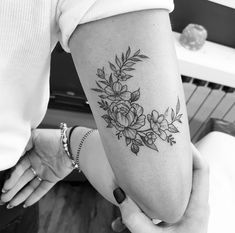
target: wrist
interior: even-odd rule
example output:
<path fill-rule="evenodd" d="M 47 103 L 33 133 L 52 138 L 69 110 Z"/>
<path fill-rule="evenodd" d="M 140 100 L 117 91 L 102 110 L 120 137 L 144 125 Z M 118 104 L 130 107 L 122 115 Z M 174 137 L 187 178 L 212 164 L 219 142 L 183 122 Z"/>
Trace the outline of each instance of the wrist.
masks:
<path fill-rule="evenodd" d="M 76 127 L 73 131 L 70 138 L 70 143 L 71 153 L 73 157 L 77 164 L 79 164 L 79 169 L 84 172 L 84 168 L 85 170 L 89 164 L 88 159 L 89 161 L 89 156 L 90 152 L 89 148 L 90 148 L 89 144 L 92 136 L 90 135 L 96 130 L 84 127 Z"/>

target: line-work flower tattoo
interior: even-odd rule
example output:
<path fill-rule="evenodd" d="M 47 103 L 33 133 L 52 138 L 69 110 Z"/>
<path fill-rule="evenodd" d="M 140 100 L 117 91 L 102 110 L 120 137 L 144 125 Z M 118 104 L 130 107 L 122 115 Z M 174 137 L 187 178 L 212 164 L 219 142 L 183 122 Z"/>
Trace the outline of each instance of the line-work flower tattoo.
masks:
<path fill-rule="evenodd" d="M 134 77 L 129 73 L 135 70 L 134 66 L 137 63 L 149 58 L 148 57 L 140 53 L 140 49 L 131 55 L 131 49 L 129 46 L 127 52 L 122 54 L 120 58 L 116 55 L 114 63 L 109 62 L 109 65 L 111 72 L 107 74 L 104 67 L 97 70 L 98 81 L 96 81 L 97 87 L 91 89 L 99 94 L 100 101 L 98 103 L 100 108 L 106 112 L 102 117 L 107 124 L 106 128 L 115 128 L 118 139 L 124 137 L 126 145 L 129 146 L 132 152 L 137 155 L 141 146 L 146 146 L 156 151 L 158 151 L 156 144 L 157 139 L 168 142 L 171 146 L 176 143 L 176 142 L 172 134 L 178 133 L 179 131 L 175 124 L 176 122 L 181 123 L 182 114 L 180 114 L 180 103 L 179 98 L 176 105 L 176 110 L 167 108 L 164 114 L 160 114 L 157 110 L 153 110 L 150 114 L 145 115 L 143 107 L 137 103 L 140 97 L 140 89 L 131 92 L 126 84 L 126 81 Z M 168 116 L 170 111 L 172 116 Z"/>

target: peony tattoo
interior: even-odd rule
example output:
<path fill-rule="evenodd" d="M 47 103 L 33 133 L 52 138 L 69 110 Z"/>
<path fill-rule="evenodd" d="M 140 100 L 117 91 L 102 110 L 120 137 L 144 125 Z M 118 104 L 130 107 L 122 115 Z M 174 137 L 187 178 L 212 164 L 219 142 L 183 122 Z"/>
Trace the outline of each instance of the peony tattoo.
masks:
<path fill-rule="evenodd" d="M 180 103 L 179 98 L 176 105 L 176 110 L 167 108 L 164 114 L 160 114 L 157 110 L 153 110 L 150 114 L 144 115 L 144 108 L 137 103 L 140 97 L 140 88 L 134 91 L 128 90 L 127 81 L 132 78 L 131 71 L 135 71 L 134 67 L 137 63 L 149 58 L 148 57 L 140 53 L 140 49 L 131 55 L 131 49 L 129 46 L 126 53 L 122 53 L 121 57 L 115 56 L 115 63 L 109 62 L 109 67 L 112 71 L 108 74 L 107 74 L 104 67 L 97 70 L 98 81 L 96 81 L 96 88 L 92 88 L 92 90 L 98 93 L 100 100 L 98 103 L 100 108 L 106 112 L 102 117 L 107 124 L 106 128 L 114 128 L 116 131 L 116 135 L 119 139 L 124 138 L 127 146 L 129 146 L 132 152 L 137 155 L 141 146 L 145 146 L 158 152 L 157 144 L 157 140 L 167 141 L 171 146 L 176 143 L 173 134 L 179 133 L 179 131 L 175 124 L 178 123 L 182 123 L 181 119 L 182 115 L 180 112 Z M 168 116 L 170 111 L 172 116 Z"/>

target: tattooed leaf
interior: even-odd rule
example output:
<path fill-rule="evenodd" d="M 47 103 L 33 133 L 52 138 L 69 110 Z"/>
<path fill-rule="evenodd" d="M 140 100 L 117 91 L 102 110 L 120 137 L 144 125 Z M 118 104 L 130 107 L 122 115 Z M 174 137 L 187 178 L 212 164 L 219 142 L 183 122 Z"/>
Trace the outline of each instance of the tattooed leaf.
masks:
<path fill-rule="evenodd" d="M 139 55 L 140 51 L 140 48 L 139 50 L 135 52 L 133 56 L 135 56 Z"/>
<path fill-rule="evenodd" d="M 133 62 L 129 62 L 125 64 L 126 67 L 130 67 L 136 64 Z"/>
<path fill-rule="evenodd" d="M 144 146 L 143 142 L 139 139 L 136 139 L 135 142 L 138 146 Z"/>
<path fill-rule="evenodd" d="M 130 77 L 134 77 L 131 75 L 125 75 L 125 78 L 126 80 L 132 78 Z"/>
<path fill-rule="evenodd" d="M 112 75 L 111 73 L 109 79 L 109 84 L 112 85 L 113 84 L 113 80 Z"/>
<path fill-rule="evenodd" d="M 133 57 L 128 59 L 131 61 L 138 62 L 142 61 L 142 60 L 138 58 Z"/>
<path fill-rule="evenodd" d="M 173 124 L 169 124 L 168 127 L 168 131 L 172 133 L 178 133 L 179 131 Z"/>
<path fill-rule="evenodd" d="M 112 71 L 116 71 L 116 69 L 115 65 L 110 62 L 109 63 L 110 67 Z"/>
<path fill-rule="evenodd" d="M 146 143 L 145 145 L 150 148 L 158 152 L 158 148 L 157 147 L 154 143 L 152 144 L 148 144 Z"/>
<path fill-rule="evenodd" d="M 170 110 L 172 110 L 171 113 L 171 120 L 174 121 L 175 115 L 175 113 L 173 109 Z"/>
<path fill-rule="evenodd" d="M 126 144 L 127 146 L 131 143 L 131 139 L 126 137 L 125 140 L 126 140 Z"/>
<path fill-rule="evenodd" d="M 158 149 L 156 145 L 154 143 L 150 144 L 145 140 L 145 137 L 141 136 L 141 138 L 145 145 L 150 148 L 156 151 L 158 151 Z"/>
<path fill-rule="evenodd" d="M 167 142 L 170 143 L 171 146 L 177 142 L 173 139 L 175 138 L 171 136 L 173 135 L 169 135 L 167 138 Z"/>
<path fill-rule="evenodd" d="M 102 81 L 98 81 L 101 83 L 106 85 L 110 85 L 109 84 L 107 81 L 100 80 Z"/>
<path fill-rule="evenodd" d="M 132 68 L 124 68 L 123 70 L 128 71 L 132 71 L 136 69 Z"/>
<path fill-rule="evenodd" d="M 116 55 L 115 60 L 116 64 L 120 67 L 119 68 L 121 67 L 121 63 L 118 57 Z"/>
<path fill-rule="evenodd" d="M 101 89 L 103 89 L 101 85 L 96 81 L 97 86 Z"/>
<path fill-rule="evenodd" d="M 111 117 L 108 115 L 103 115 L 102 117 L 109 125 L 111 122 Z"/>
<path fill-rule="evenodd" d="M 169 111 L 169 107 L 168 107 L 165 112 L 164 115 L 166 118 L 168 115 Z"/>
<path fill-rule="evenodd" d="M 176 120 L 180 123 L 182 123 L 181 118 L 183 114 L 179 114 L 176 118 Z"/>
<path fill-rule="evenodd" d="M 105 102 L 106 106 L 109 107 L 108 102 L 106 101 L 102 101 Z"/>
<path fill-rule="evenodd" d="M 133 102 L 137 101 L 140 97 L 140 89 L 139 89 L 136 91 L 131 93 L 131 96 L 130 101 Z"/>
<path fill-rule="evenodd" d="M 125 58 L 124 53 L 122 53 L 122 61 L 124 64 Z"/>
<path fill-rule="evenodd" d="M 96 88 L 91 88 L 91 90 L 101 93 L 103 92 L 103 90 Z"/>
<path fill-rule="evenodd" d="M 139 146 L 133 143 L 132 143 L 131 147 L 131 151 L 137 155 L 139 151 Z"/>
<path fill-rule="evenodd" d="M 126 53 L 126 59 L 129 58 L 131 51 L 130 47 L 128 47 L 128 49 Z"/>
<path fill-rule="evenodd" d="M 181 118 L 183 114 L 180 114 L 175 118 L 180 119 Z"/>
<path fill-rule="evenodd" d="M 177 102 L 176 109 L 176 115 L 178 115 L 180 108 L 180 106 L 179 97 Z"/>
<path fill-rule="evenodd" d="M 107 110 L 109 109 L 109 106 L 107 101 L 101 100 L 103 101 L 97 103 L 101 106 L 99 107 L 106 111 Z"/>
<path fill-rule="evenodd" d="M 100 98 L 105 99 L 108 97 L 105 95 L 99 95 Z"/>
<path fill-rule="evenodd" d="M 145 59 L 150 58 L 144 55 L 138 55 L 138 57 Z"/>

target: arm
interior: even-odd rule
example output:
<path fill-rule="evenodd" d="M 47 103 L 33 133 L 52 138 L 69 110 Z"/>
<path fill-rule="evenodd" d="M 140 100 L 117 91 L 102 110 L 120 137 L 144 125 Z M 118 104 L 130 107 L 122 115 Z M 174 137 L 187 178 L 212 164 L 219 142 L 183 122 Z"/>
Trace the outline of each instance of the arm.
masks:
<path fill-rule="evenodd" d="M 162 224 L 154 225 L 150 219 L 146 217 L 131 199 L 127 197 L 125 199 L 125 193 L 122 197 L 122 199 L 118 198 L 119 202 L 122 201 L 119 206 L 122 215 L 122 219 L 119 218 L 112 223 L 112 227 L 115 232 L 120 232 L 119 229 L 123 229 L 127 226 L 131 233 L 141 233 L 145 232 L 152 233 L 178 233 L 176 232 L 185 233 L 208 233 L 208 224 L 210 209 L 208 201 L 209 193 L 209 167 L 205 160 L 198 150 L 197 150 L 192 143 L 193 159 L 193 179 L 192 190 L 188 206 L 183 217 L 182 217 L 180 221 L 175 224 Z M 116 189 L 115 193 L 121 190 Z"/>
<path fill-rule="evenodd" d="M 150 217 L 157 218 L 169 222 L 174 222 L 182 216 L 186 208 L 191 190 L 192 168 L 192 162 L 186 110 L 184 103 L 183 91 L 177 65 L 173 43 L 168 11 L 164 10 L 150 10 L 120 15 L 78 26 L 71 38 L 69 43 L 73 59 L 96 121 L 106 154 L 120 186 L 141 208 Z M 133 57 L 131 62 L 125 66 L 126 70 L 120 72 L 118 66 L 122 66 L 126 59 Z M 171 118 L 171 107 L 174 111 L 174 115 L 180 116 L 177 121 L 175 117 Z M 165 119 L 159 115 L 165 113 L 169 107 L 168 115 Z M 132 57 L 140 49 L 141 56 Z M 104 66 L 105 80 L 102 70 Z M 112 72 L 112 80 L 108 79 Z M 175 139 L 168 138 L 171 134 Z M 119 60 L 115 62 L 116 54 Z M 110 67 L 109 62 L 115 65 Z M 107 102 L 102 104 L 102 99 Z M 128 50 L 129 45 L 132 51 Z M 125 53 L 122 61 L 122 54 Z"/>

